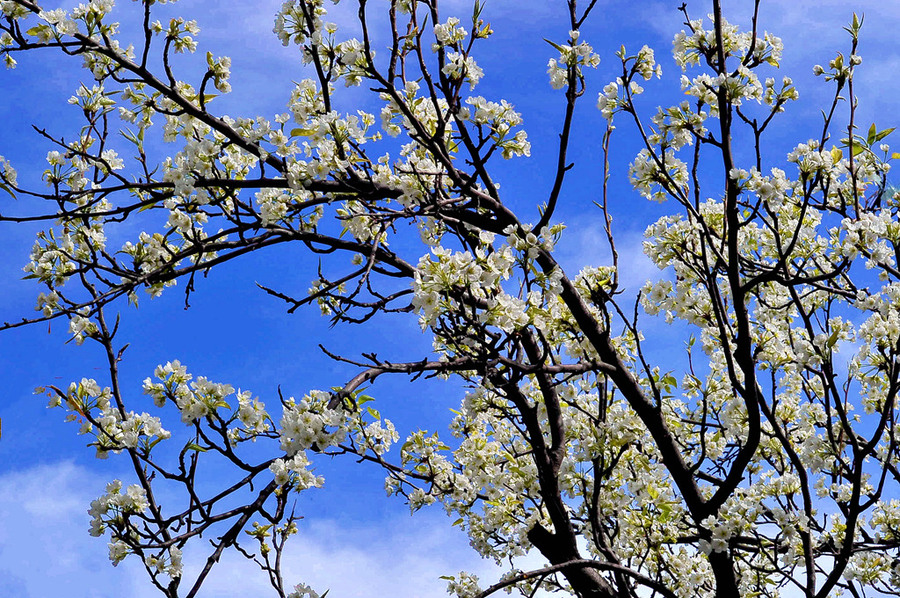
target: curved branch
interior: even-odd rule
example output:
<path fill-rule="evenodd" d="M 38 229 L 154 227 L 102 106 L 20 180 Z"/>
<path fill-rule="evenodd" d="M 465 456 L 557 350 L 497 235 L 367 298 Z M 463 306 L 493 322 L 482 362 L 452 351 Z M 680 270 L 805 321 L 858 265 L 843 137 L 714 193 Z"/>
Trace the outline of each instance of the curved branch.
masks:
<path fill-rule="evenodd" d="M 600 571 L 610 571 L 620 573 L 632 578 L 638 583 L 651 589 L 668 598 L 677 598 L 676 594 L 660 583 L 649 578 L 627 567 L 611 563 L 606 563 L 583 559 L 570 561 L 523 573 L 495 584 L 478 594 L 473 598 L 485 598 L 498 591 L 518 583 L 532 578 L 545 576 L 569 568 L 577 568 L 575 567 L 594 569 Z"/>

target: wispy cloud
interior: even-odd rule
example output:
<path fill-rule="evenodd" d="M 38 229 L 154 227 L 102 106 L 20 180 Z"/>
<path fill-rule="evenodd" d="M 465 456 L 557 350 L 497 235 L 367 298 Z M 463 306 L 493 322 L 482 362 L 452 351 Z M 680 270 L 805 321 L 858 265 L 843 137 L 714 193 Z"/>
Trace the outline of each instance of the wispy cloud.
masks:
<path fill-rule="evenodd" d="M 563 235 L 558 248 L 560 261 L 569 276 L 573 276 L 586 266 L 612 265 L 612 259 L 602 219 L 598 217 L 589 217 L 568 223 L 568 228 Z M 643 231 L 614 229 L 615 239 L 619 262 L 619 283 L 621 288 L 634 293 L 648 280 L 654 280 L 663 276 L 659 269 L 643 254 Z"/>
<path fill-rule="evenodd" d="M 367 598 L 373 596 L 402 596 L 406 598 L 429 598 L 446 594 L 446 582 L 440 576 L 457 574 L 461 569 L 476 574 L 489 584 L 499 578 L 500 572 L 492 563 L 480 560 L 470 549 L 462 533 L 448 533 L 449 521 L 439 513 L 419 513 L 412 517 L 401 516 L 370 525 L 348 524 L 333 520 L 311 520 L 301 522 L 299 535 L 292 539 L 284 559 L 285 583 L 304 582 L 320 592 L 329 591 L 329 595 L 351 598 Z M 265 595 L 267 586 L 260 575 L 247 575 L 247 562 L 235 554 L 230 554 L 218 567 L 215 575 L 204 588 L 208 596 L 226 596 Z"/>
<path fill-rule="evenodd" d="M 116 596 L 143 598 L 152 596 L 149 585 L 144 589 L 136 581 L 140 574 L 135 563 L 124 563 L 116 570 L 108 562 L 106 543 L 90 537 L 87 532 L 89 520 L 87 509 L 90 501 L 102 492 L 105 481 L 95 473 L 70 462 L 61 462 L 0 475 L 0 595 L 9 596 L 41 598 L 60 594 L 62 589 L 73 598 L 104 598 Z"/>
<path fill-rule="evenodd" d="M 89 537 L 87 508 L 91 500 L 102 492 L 107 480 L 93 471 L 68 461 L 0 474 L 0 595 L 39 598 L 58 594 L 63 587 L 68 598 L 154 597 L 160 595 L 150 584 L 141 566 L 131 556 L 115 569 L 108 563 L 106 540 Z M 347 598 L 392 595 L 407 598 L 428 598 L 445 594 L 446 582 L 439 577 L 465 570 L 480 576 L 486 585 L 499 579 L 500 571 L 493 563 L 480 559 L 470 548 L 463 533 L 451 529 L 448 519 L 437 509 L 409 516 L 398 501 L 396 514 L 385 517 L 380 505 L 371 521 L 359 522 L 358 512 L 352 521 L 318 520 L 313 513 L 300 522 L 300 532 L 290 542 L 284 558 L 285 582 L 308 584 L 320 591 L 329 590 L 331 595 Z M 256 566 L 232 551 L 222 557 L 199 596 L 226 598 L 270 595 L 268 583 Z M 186 579 L 199 570 L 200 560 L 190 561 L 191 551 L 186 552 Z"/>

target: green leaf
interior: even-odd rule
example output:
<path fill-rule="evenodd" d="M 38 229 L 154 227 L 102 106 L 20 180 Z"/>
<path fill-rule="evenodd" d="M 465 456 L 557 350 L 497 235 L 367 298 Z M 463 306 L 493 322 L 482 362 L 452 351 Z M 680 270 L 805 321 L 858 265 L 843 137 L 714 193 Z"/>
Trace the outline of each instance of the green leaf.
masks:
<path fill-rule="evenodd" d="M 841 71 L 843 69 L 844 63 L 844 58 L 843 54 L 839 52 L 834 60 L 834 66 L 837 71 Z"/>
<path fill-rule="evenodd" d="M 833 163 L 836 164 L 843 158 L 843 151 L 836 147 L 833 147 L 830 152 L 832 159 Z"/>
<path fill-rule="evenodd" d="M 870 127 L 868 131 L 867 138 L 867 144 L 871 146 L 875 142 L 877 134 L 877 130 L 874 122 Z"/>
<path fill-rule="evenodd" d="M 852 21 L 850 26 L 843 28 L 843 30 L 849 32 L 854 39 L 857 39 L 859 33 L 862 25 L 864 21 L 864 15 L 862 19 L 854 12 Z"/>
<path fill-rule="evenodd" d="M 129 141 L 138 146 L 137 136 L 131 131 L 127 129 L 122 129 L 124 130 L 120 130 L 120 134 Z"/>
<path fill-rule="evenodd" d="M 565 52 L 564 51 L 563 47 L 553 42 L 546 38 L 544 38 L 544 42 L 545 41 L 552 46 L 561 53 Z"/>
<path fill-rule="evenodd" d="M 4 190 L 6 192 L 15 199 L 17 199 L 17 198 L 14 192 L 6 185 L 2 183 L 0 183 L 0 189 Z"/>
<path fill-rule="evenodd" d="M 37 25 L 27 30 L 25 34 L 36 37 L 40 36 L 49 26 L 42 24 L 41 25 Z"/>
<path fill-rule="evenodd" d="M 207 452 L 208 449 L 202 447 L 195 443 L 192 442 L 187 444 L 185 448 L 188 450 L 192 450 L 198 452 Z"/>
<path fill-rule="evenodd" d="M 671 504 L 664 502 L 659 505 L 660 516 L 659 519 L 661 523 L 667 522 L 671 519 L 672 509 Z"/>
<path fill-rule="evenodd" d="M 886 129 L 878 133 L 875 138 L 875 142 L 877 142 L 885 138 L 886 137 L 896 129 L 892 127 L 887 129 Z"/>
<path fill-rule="evenodd" d="M 673 388 L 677 386 L 677 379 L 669 373 L 662 377 L 661 383 L 667 390 Z"/>

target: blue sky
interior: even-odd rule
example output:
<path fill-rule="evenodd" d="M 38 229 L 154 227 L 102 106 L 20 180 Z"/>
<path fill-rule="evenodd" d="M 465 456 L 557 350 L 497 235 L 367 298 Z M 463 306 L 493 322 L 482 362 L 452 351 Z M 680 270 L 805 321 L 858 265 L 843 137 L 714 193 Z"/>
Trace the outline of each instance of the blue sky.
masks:
<path fill-rule="evenodd" d="M 0 333 L 0 375 L 6 386 L 0 409 L 0 595 L 41 598 L 64 587 L 71 598 L 155 595 L 135 563 L 127 561 L 114 570 L 106 559 L 106 543 L 88 536 L 87 506 L 111 478 L 128 478 L 124 462 L 95 460 L 71 425 L 31 392 L 36 386 L 104 375 L 96 348 L 68 343 L 64 322 Z M 272 406 L 279 383 L 288 396 L 344 383 L 354 372 L 325 358 L 316 348 L 319 343 L 346 356 L 376 349 L 381 357 L 397 360 L 420 359 L 431 345 L 413 317 L 381 319 L 362 329 L 333 328 L 314 310 L 286 316 L 283 306 L 256 289 L 254 281 L 304 293 L 316 265 L 297 250 L 255 255 L 219 268 L 198 284 L 188 312 L 177 289 L 156 300 L 142 299 L 140 311 L 125 310 L 123 338 L 132 343 L 121 372 L 126 391 L 138 397 L 141 382 L 158 363 L 178 358 L 196 373 L 252 390 Z M 298 503 L 305 517 L 289 555 L 287 572 L 319 589 L 332 588 L 332 596 L 438 596 L 445 585 L 437 576 L 467 569 L 491 580 L 493 568 L 469 551 L 466 540 L 436 508 L 412 517 L 401 500 L 384 498 L 381 471 L 347 462 L 320 463 L 327 487 L 304 495 Z M 820 111 L 832 90 L 811 75 L 812 67 L 849 48 L 842 28 L 855 10 L 866 15 L 860 51 L 864 60 L 856 81 L 860 101 L 859 122 L 895 127 L 900 64 L 895 32 L 900 24 L 900 4 L 873 0 L 764 0 L 761 25 L 785 39 L 783 73 L 793 77 L 802 97 L 780 121 L 768 162 L 776 166 L 793 144 L 817 135 Z M 577 164 L 563 195 L 558 218 L 569 225 L 558 251 L 570 274 L 585 264 L 606 264 L 607 256 L 600 232 L 601 214 L 593 207 L 600 185 L 598 140 L 604 123 L 594 106 L 598 90 L 619 72 L 614 53 L 621 43 L 636 51 L 644 42 L 655 49 L 664 69 L 663 79 L 645 84 L 644 111 L 650 117 L 658 104 L 678 101 L 678 71 L 668 54 L 673 36 L 680 28 L 679 0 L 626 1 L 602 0 L 583 36 L 603 58 L 599 70 L 589 73 L 588 90 L 578 110 L 571 157 Z M 549 89 L 545 70 L 553 51 L 542 38 L 564 41 L 567 29 L 562 2 L 488 0 L 484 15 L 497 33 L 476 57 L 487 74 L 477 92 L 491 99 L 506 98 L 522 111 L 533 147 L 532 159 L 506 163 L 498 176 L 508 203 L 534 219 L 552 181 L 556 131 L 563 112 L 562 94 Z M 233 93 L 213 103 L 214 110 L 237 117 L 283 113 L 293 81 L 305 77 L 295 48 L 283 48 L 270 30 L 279 1 L 247 3 L 184 0 L 161 11 L 197 19 L 201 25 L 199 61 L 207 50 L 233 57 Z M 19 169 L 20 181 L 37 187 L 48 146 L 29 126 L 37 124 L 55 134 L 71 136 L 78 125 L 75 110 L 64 103 L 80 82 L 89 80 L 76 61 L 45 52 L 19 58 L 19 69 L 0 72 L 0 152 Z M 643 200 L 628 187 L 626 170 L 638 147 L 628 125 L 620 121 L 614 144 L 611 208 L 623 267 L 623 283 L 633 288 L 658 274 L 639 252 L 643 229 L 669 209 Z M 420 426 L 440 429 L 461 395 L 453 384 L 381 380 L 371 392 L 402 433 Z M 21 278 L 36 227 L 4 225 L 0 261 L 0 319 L 11 320 L 31 315 L 38 288 Z M 217 569 L 203 596 L 242 596 L 265 584 L 236 560 Z M 379 109 L 363 90 L 349 90 L 343 108 Z M 724 1 L 729 21 L 742 22 L 752 1 Z M 33 211 L 32 204 L 1 197 L 0 213 Z M 469 3 L 454 0 L 444 3 L 444 17 L 458 12 L 465 23 Z M 118 9 L 126 29 L 136 5 L 123 1 Z M 345 0 L 333 19 L 343 23 L 356 10 Z M 709 12 L 705 2 L 688 4 L 695 18 Z M 651 324 L 656 332 L 665 333 L 665 324 Z"/>

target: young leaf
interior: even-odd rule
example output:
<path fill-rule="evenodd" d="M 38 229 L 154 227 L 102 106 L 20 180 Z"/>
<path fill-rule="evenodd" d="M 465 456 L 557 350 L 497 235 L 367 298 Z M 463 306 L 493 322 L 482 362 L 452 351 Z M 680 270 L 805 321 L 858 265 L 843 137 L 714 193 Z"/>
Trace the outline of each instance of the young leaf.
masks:
<path fill-rule="evenodd" d="M 896 129 L 892 127 L 879 132 L 875 137 L 875 142 L 877 142 L 885 138 L 886 137 Z"/>
<path fill-rule="evenodd" d="M 0 189 L 4 190 L 7 193 L 15 199 L 17 199 L 17 198 L 14 192 L 6 185 L 2 183 L 0 183 Z"/>

